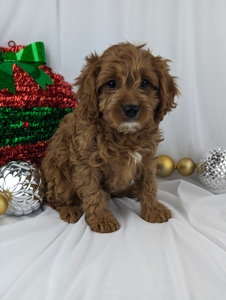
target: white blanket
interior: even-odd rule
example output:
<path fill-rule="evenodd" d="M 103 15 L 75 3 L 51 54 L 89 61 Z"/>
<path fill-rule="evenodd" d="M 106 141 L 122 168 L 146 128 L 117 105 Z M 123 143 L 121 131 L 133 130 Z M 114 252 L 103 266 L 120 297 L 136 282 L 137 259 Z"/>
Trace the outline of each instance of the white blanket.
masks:
<path fill-rule="evenodd" d="M 165 300 L 169 299 L 176 300 L 226 300 L 226 195 L 214 195 L 197 186 L 182 180 L 159 182 L 158 196 L 161 202 L 165 204 L 172 210 L 173 216 L 167 223 L 159 224 L 150 224 L 139 218 L 139 204 L 133 200 L 127 198 L 110 200 L 109 207 L 121 224 L 120 230 L 110 234 L 99 234 L 91 231 L 83 216 L 77 224 L 69 224 L 61 220 L 57 212 L 46 206 L 27 216 L 17 217 L 2 215 L 0 221 L 0 300 L 79 300 L 115 300 L 146 300 L 154 299 Z"/>

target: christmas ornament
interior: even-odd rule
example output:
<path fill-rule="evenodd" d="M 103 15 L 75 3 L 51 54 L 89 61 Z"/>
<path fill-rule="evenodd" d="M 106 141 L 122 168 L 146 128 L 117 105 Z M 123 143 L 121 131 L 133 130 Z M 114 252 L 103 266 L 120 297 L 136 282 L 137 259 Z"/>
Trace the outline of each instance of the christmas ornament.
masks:
<path fill-rule="evenodd" d="M 182 158 L 177 164 L 176 168 L 180 174 L 184 176 L 188 176 L 192 174 L 193 174 L 194 170 L 195 172 L 195 167 L 196 167 L 194 162 L 189 158 Z"/>
<path fill-rule="evenodd" d="M 30 161 L 40 167 L 41 161 L 45 154 L 48 142 L 55 132 L 60 122 L 64 115 L 70 112 L 76 107 L 77 103 L 76 97 L 71 85 L 65 81 L 61 75 L 53 73 L 49 67 L 45 66 L 45 59 L 44 44 L 40 42 L 33 43 L 27 46 L 18 46 L 11 41 L 8 48 L 0 47 L 0 166 L 4 165 L 8 162 L 17 160 L 26 161 Z"/>
<path fill-rule="evenodd" d="M 217 190 L 226 189 L 226 148 L 218 147 L 211 149 L 207 151 L 199 161 L 197 165 L 197 171 L 200 182 L 208 188 L 210 189 Z"/>
<path fill-rule="evenodd" d="M 183 176 L 187 176 L 192 175 L 196 168 L 197 170 L 198 177 L 201 183 L 209 189 L 214 190 L 219 190 L 226 189 L 226 148 L 220 147 L 216 147 L 209 150 L 202 156 L 197 164 L 194 163 L 192 159 L 188 158 L 183 158 L 177 163 L 176 168 L 173 160 L 169 156 L 165 155 L 161 155 L 156 158 L 156 175 L 160 177 L 166 177 L 171 175 L 175 169 Z"/>
<path fill-rule="evenodd" d="M 17 216 L 26 215 L 39 208 L 42 202 L 43 191 L 42 188 L 42 183 L 40 170 L 33 164 L 26 162 L 19 162 L 13 161 L 0 168 L 0 214 L 4 213 Z"/>
<path fill-rule="evenodd" d="M 171 175 L 174 172 L 175 166 L 174 162 L 169 156 L 165 155 L 160 155 L 157 159 L 157 166 L 156 164 L 157 170 L 157 176 L 162 177 L 167 177 Z"/>

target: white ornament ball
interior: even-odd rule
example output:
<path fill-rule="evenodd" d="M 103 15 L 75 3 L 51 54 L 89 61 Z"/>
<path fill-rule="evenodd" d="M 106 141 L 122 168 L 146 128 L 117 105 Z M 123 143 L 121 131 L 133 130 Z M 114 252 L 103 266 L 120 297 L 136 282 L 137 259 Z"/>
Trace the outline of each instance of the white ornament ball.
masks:
<path fill-rule="evenodd" d="M 215 190 L 219 190 L 226 189 L 226 148 L 220 147 L 216 147 L 207 151 L 202 157 L 199 161 L 197 165 L 197 172 L 200 182 L 205 186 L 210 189 Z"/>
<path fill-rule="evenodd" d="M 33 164 L 28 162 L 23 162 L 11 161 L 6 165 L 0 168 L 0 214 L 6 213 L 7 214 L 18 216 L 30 214 L 30 213 L 39 208 L 42 202 L 43 191 L 42 186 L 41 173 L 39 169 Z"/>

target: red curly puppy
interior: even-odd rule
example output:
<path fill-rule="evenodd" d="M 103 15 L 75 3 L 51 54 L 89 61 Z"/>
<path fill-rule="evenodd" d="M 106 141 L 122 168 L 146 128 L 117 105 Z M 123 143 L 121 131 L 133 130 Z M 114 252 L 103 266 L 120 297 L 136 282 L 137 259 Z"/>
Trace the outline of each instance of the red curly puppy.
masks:
<path fill-rule="evenodd" d="M 112 197 L 136 197 L 141 205 L 141 216 L 146 222 L 159 223 L 167 221 L 171 216 L 171 211 L 158 201 L 156 195 L 157 187 L 155 177 L 155 168 L 154 159 L 157 147 L 162 138 L 158 126 L 166 113 L 176 106 L 174 98 L 179 92 L 174 78 L 169 73 L 168 60 L 153 56 L 149 50 L 145 50 L 143 45 L 135 46 L 129 43 L 120 43 L 109 48 L 100 56 L 93 54 L 86 58 L 86 64 L 75 83 L 78 87 L 77 95 L 80 102 L 73 112 L 65 116 L 49 145 L 46 156 L 43 161 L 42 168 L 46 187 L 45 202 L 59 212 L 62 219 L 68 222 L 77 222 L 84 212 L 87 223 L 93 231 L 104 233 L 112 232 L 119 229 L 119 223 L 108 208 L 108 200 Z"/>

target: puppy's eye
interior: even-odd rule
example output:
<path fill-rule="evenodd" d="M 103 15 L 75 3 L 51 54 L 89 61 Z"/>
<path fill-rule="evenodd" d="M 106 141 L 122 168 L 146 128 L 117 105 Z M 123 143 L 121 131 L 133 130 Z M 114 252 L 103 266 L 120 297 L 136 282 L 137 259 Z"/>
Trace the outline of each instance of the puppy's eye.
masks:
<path fill-rule="evenodd" d="M 108 87 L 112 89 L 116 88 L 116 82 L 113 80 L 112 80 L 107 83 Z"/>
<path fill-rule="evenodd" d="M 148 86 L 148 81 L 145 79 L 143 79 L 140 84 L 140 87 L 144 89 L 145 88 Z"/>

